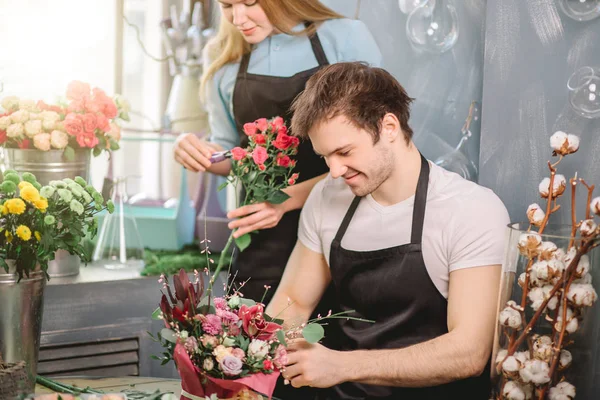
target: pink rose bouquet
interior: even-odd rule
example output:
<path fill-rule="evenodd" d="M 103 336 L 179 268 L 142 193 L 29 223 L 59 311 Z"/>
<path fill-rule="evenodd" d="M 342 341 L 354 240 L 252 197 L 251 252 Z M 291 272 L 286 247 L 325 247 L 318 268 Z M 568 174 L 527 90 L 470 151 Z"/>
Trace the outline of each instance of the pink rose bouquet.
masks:
<path fill-rule="evenodd" d="M 66 93 L 66 101 L 57 105 L 49 105 L 41 101 L 25 100 L 13 96 L 4 98 L 1 103 L 4 113 L 0 114 L 0 146 L 25 149 L 33 148 L 42 151 L 63 150 L 66 158 L 71 158 L 75 148 L 92 149 L 95 157 L 103 151 L 110 151 L 119 149 L 120 129 L 118 121 L 129 121 L 129 104 L 118 96 L 112 98 L 99 88 L 91 88 L 89 84 L 73 80 L 68 86 Z"/>

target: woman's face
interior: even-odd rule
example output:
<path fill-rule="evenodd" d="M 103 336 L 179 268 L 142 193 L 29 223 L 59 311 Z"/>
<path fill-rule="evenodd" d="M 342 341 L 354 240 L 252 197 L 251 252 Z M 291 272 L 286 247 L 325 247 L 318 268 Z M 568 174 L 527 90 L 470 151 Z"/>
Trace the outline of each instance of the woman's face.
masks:
<path fill-rule="evenodd" d="M 253 44 L 259 43 L 269 36 L 274 33 L 274 28 L 260 5 L 258 0 L 219 0 L 220 5 L 224 16 L 241 32 L 244 38 L 248 43 Z"/>

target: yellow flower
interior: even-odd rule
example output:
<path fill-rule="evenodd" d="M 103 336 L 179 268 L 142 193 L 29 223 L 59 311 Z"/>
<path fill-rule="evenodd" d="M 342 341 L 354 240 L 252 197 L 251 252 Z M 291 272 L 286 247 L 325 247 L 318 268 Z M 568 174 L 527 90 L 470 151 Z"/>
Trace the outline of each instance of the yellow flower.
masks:
<path fill-rule="evenodd" d="M 23 199 L 32 203 L 40 199 L 40 196 L 38 190 L 34 187 L 25 185 L 20 191 L 20 197 Z"/>
<path fill-rule="evenodd" d="M 6 239 L 8 243 L 11 243 L 13 239 L 13 235 L 12 234 L 10 231 L 6 231 L 5 233 Z"/>
<path fill-rule="evenodd" d="M 21 190 L 25 187 L 28 186 L 33 187 L 33 185 L 29 182 L 25 181 L 21 181 L 18 185 L 19 190 Z"/>
<path fill-rule="evenodd" d="M 0 213 L 1 211 L 2 215 L 6 215 L 9 212 L 7 206 L 4 204 L 2 204 L 0 208 Z"/>
<path fill-rule="evenodd" d="M 42 197 L 40 197 L 40 199 L 33 202 L 33 205 L 39 210 L 43 213 L 45 212 L 48 206 L 48 203 L 46 198 Z"/>
<path fill-rule="evenodd" d="M 38 242 L 41 241 L 41 236 L 40 232 L 36 231 L 35 230 L 34 235 Z"/>
<path fill-rule="evenodd" d="M 14 199 L 10 199 L 5 202 L 4 207 L 6 207 L 7 211 L 12 214 L 23 214 L 26 208 L 25 203 L 20 199 L 16 198 Z"/>
<path fill-rule="evenodd" d="M 31 231 L 27 226 L 23 225 L 19 225 L 16 230 L 16 235 L 21 239 L 24 241 L 27 241 L 31 239 Z"/>

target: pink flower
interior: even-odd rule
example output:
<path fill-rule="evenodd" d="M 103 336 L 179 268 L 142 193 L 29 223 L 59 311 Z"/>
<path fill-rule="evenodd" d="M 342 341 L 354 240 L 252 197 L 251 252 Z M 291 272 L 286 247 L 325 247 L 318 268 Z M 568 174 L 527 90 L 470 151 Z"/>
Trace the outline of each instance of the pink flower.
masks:
<path fill-rule="evenodd" d="M 67 112 L 71 113 L 75 113 L 84 111 L 85 109 L 83 100 L 72 100 L 67 107 Z"/>
<path fill-rule="evenodd" d="M 93 133 L 97 127 L 97 120 L 96 115 L 95 115 L 91 113 L 87 113 L 83 115 L 83 123 L 84 131 L 87 133 Z"/>
<path fill-rule="evenodd" d="M 241 148 L 242 147 L 235 147 L 231 150 L 232 156 L 232 158 L 237 161 L 239 161 L 243 159 L 247 154 L 246 150 Z"/>
<path fill-rule="evenodd" d="M 224 374 L 228 376 L 234 376 L 239 375 L 242 371 L 243 364 L 240 359 L 231 355 L 227 355 L 219 363 L 219 365 Z"/>
<path fill-rule="evenodd" d="M 278 116 L 274 118 L 271 124 L 272 124 L 273 130 L 276 134 L 277 133 L 281 130 L 280 129 L 285 127 L 285 122 L 283 118 L 279 116 Z"/>
<path fill-rule="evenodd" d="M 206 319 L 202 324 L 202 329 L 207 333 L 211 335 L 217 335 L 221 333 L 222 331 L 222 327 L 221 320 L 218 316 L 213 314 L 208 314 L 210 315 L 206 315 Z"/>
<path fill-rule="evenodd" d="M 280 152 L 277 156 L 277 160 L 276 161 L 278 166 L 285 167 L 286 167 L 290 166 L 291 162 L 291 161 L 290 157 L 281 153 Z"/>
<path fill-rule="evenodd" d="M 94 133 L 90 134 L 84 132 L 84 133 L 80 134 L 76 136 L 76 140 L 80 147 L 86 148 L 93 148 L 99 143 L 99 139 L 93 134 Z"/>
<path fill-rule="evenodd" d="M 286 366 L 288 362 L 287 352 L 286 348 L 282 345 L 279 345 L 276 350 L 275 352 L 275 356 L 273 360 L 276 367 L 280 369 Z"/>
<path fill-rule="evenodd" d="M 224 298 L 220 297 L 217 297 L 213 299 L 214 305 L 216 309 L 225 310 L 227 309 L 227 302 Z"/>
<path fill-rule="evenodd" d="M 263 362 L 263 368 L 268 371 L 271 370 L 273 370 L 273 362 L 271 360 L 265 359 Z"/>
<path fill-rule="evenodd" d="M 237 323 L 232 323 L 228 325 L 228 332 L 230 336 L 238 336 L 241 332 L 241 330 Z"/>
<path fill-rule="evenodd" d="M 66 95 L 68 99 L 75 100 L 83 100 L 90 97 L 90 85 L 86 83 L 79 81 L 73 81 L 67 85 L 67 90 Z"/>
<path fill-rule="evenodd" d="M 296 180 L 292 178 L 288 179 L 288 185 L 291 186 L 295 184 L 296 182 Z"/>
<path fill-rule="evenodd" d="M 108 119 L 102 114 L 100 113 L 96 115 L 97 123 L 97 128 L 105 132 L 109 132 L 111 130 L 111 126 Z"/>
<path fill-rule="evenodd" d="M 255 337 L 260 340 L 270 340 L 274 335 L 276 331 L 281 329 L 281 326 L 273 322 L 268 322 L 264 319 L 263 308 L 262 304 L 257 304 L 250 307 L 243 305 L 241 306 L 239 312 L 239 316 L 242 321 L 243 329 L 251 338 Z"/>
<path fill-rule="evenodd" d="M 23 139 L 22 141 L 18 143 L 18 147 L 21 149 L 28 149 L 30 146 L 30 140 L 28 139 Z"/>
<path fill-rule="evenodd" d="M 252 136 L 252 140 L 257 144 L 265 144 L 266 142 L 266 138 L 264 134 L 257 134 Z"/>
<path fill-rule="evenodd" d="M 237 322 L 239 319 L 238 315 L 230 311 L 229 311 L 222 309 L 217 308 L 216 311 L 216 315 L 220 318 L 221 318 L 222 322 L 227 325 Z"/>
<path fill-rule="evenodd" d="M 118 113 L 118 109 L 116 105 L 112 99 L 107 99 L 109 100 L 104 103 L 103 104 L 104 108 L 100 110 L 108 119 L 112 119 L 116 117 Z"/>
<path fill-rule="evenodd" d="M 290 136 L 291 140 L 291 147 L 293 148 L 297 148 L 299 146 L 300 142 L 298 138 L 294 136 Z"/>
<path fill-rule="evenodd" d="M 75 113 L 68 114 L 63 122 L 63 125 L 67 133 L 72 136 L 76 136 L 81 135 L 84 131 L 83 124 L 82 122 Z"/>
<path fill-rule="evenodd" d="M 243 127 L 244 133 L 249 136 L 256 134 L 257 128 L 256 124 L 254 123 L 245 123 Z"/>
<path fill-rule="evenodd" d="M 273 144 L 277 149 L 284 150 L 292 146 L 293 140 L 294 138 L 290 136 L 285 133 L 278 133 L 277 137 Z"/>
<path fill-rule="evenodd" d="M 298 173 L 294 173 L 288 180 L 288 185 L 290 185 L 290 186 L 295 184 L 297 179 L 298 179 L 299 175 Z M 292 167 L 295 166 L 295 162 L 291 163 L 293 164 Z"/>
<path fill-rule="evenodd" d="M 200 339 L 201 342 L 204 347 L 208 347 L 215 348 L 218 346 L 218 340 L 215 336 L 209 335 L 203 335 Z"/>
<path fill-rule="evenodd" d="M 257 127 L 261 132 L 265 132 L 268 128 L 268 122 L 266 118 L 261 118 L 255 121 Z"/>
<path fill-rule="evenodd" d="M 184 347 L 188 353 L 194 353 L 198 350 L 198 346 L 197 339 L 194 337 L 188 337 L 185 342 L 184 345 Z"/>
<path fill-rule="evenodd" d="M 258 167 L 260 171 L 264 171 L 266 170 L 266 166 L 263 164 L 259 165 L 258 166 Z"/>
<path fill-rule="evenodd" d="M 0 144 L 2 144 L 6 142 L 7 140 L 7 135 L 6 131 L 0 130 Z"/>
<path fill-rule="evenodd" d="M 266 148 L 265 148 L 261 146 L 258 146 L 253 150 L 252 157 L 254 161 L 257 165 L 262 165 L 268 158 L 268 154 Z"/>
<path fill-rule="evenodd" d="M 103 104 L 93 99 L 85 99 L 83 103 L 83 107 L 86 112 L 95 114 L 100 112 L 103 107 Z"/>
<path fill-rule="evenodd" d="M 119 141 L 121 137 L 121 129 L 118 125 L 114 123 L 110 123 L 110 130 L 105 134 L 109 137 L 115 140 L 115 141 Z"/>
<path fill-rule="evenodd" d="M 40 150 L 45 151 L 49 151 L 51 147 L 50 141 L 51 137 L 52 136 L 48 133 L 42 133 L 38 134 L 33 137 L 33 141 L 34 147 Z"/>
<path fill-rule="evenodd" d="M 241 360 L 243 360 L 245 357 L 245 352 L 240 348 L 235 348 L 232 350 L 232 354 L 235 358 L 236 357 Z"/>

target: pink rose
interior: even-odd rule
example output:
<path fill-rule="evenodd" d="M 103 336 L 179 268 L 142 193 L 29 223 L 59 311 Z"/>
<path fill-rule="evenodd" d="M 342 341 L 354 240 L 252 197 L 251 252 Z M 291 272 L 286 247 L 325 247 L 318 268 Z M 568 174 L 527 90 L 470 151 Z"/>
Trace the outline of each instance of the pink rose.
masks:
<path fill-rule="evenodd" d="M 221 318 L 222 322 L 227 325 L 237 322 L 239 319 L 238 315 L 236 313 L 222 309 L 217 308 L 216 311 L 216 315 L 220 318 Z"/>
<path fill-rule="evenodd" d="M 89 113 L 93 113 L 95 114 L 100 112 L 103 107 L 103 104 L 98 102 L 98 101 L 91 99 L 86 99 L 83 103 L 84 110 Z"/>
<path fill-rule="evenodd" d="M 77 112 L 81 112 L 85 110 L 84 101 L 82 100 L 74 100 L 69 103 L 69 104 L 67 108 L 67 111 L 71 113 Z"/>
<path fill-rule="evenodd" d="M 7 140 L 7 135 L 6 131 L 0 130 L 0 144 L 2 144 L 6 142 Z"/>
<path fill-rule="evenodd" d="M 85 132 L 88 133 L 94 133 L 94 132 L 97 127 L 97 120 L 96 115 L 95 115 L 91 113 L 87 113 L 83 115 L 83 127 Z"/>
<path fill-rule="evenodd" d="M 111 126 L 108 119 L 103 114 L 99 113 L 96 116 L 97 125 L 98 129 L 99 129 L 105 132 L 105 133 L 110 131 L 111 130 Z"/>
<path fill-rule="evenodd" d="M 263 362 L 263 368 L 268 371 L 273 370 L 273 362 L 271 360 L 265 359 Z"/>
<path fill-rule="evenodd" d="M 257 128 L 256 124 L 254 123 L 245 123 L 243 127 L 244 133 L 249 136 L 256 134 Z"/>
<path fill-rule="evenodd" d="M 252 153 L 252 157 L 254 161 L 257 165 L 261 165 L 265 163 L 265 162 L 268 158 L 268 154 L 266 148 L 265 148 L 261 146 L 257 146 L 253 151 Z"/>
<path fill-rule="evenodd" d="M 184 347 L 188 353 L 194 353 L 198 350 L 198 346 L 197 339 L 194 337 L 188 337 L 185 342 L 184 345 Z"/>
<path fill-rule="evenodd" d="M 258 167 L 260 171 L 264 171 L 266 170 L 266 166 L 263 164 L 259 165 L 258 166 Z"/>
<path fill-rule="evenodd" d="M 247 154 L 246 150 L 241 148 L 242 147 L 236 147 L 231 150 L 233 160 L 239 161 L 243 159 Z"/>
<path fill-rule="evenodd" d="M 296 182 L 296 180 L 292 178 L 288 179 L 288 182 L 287 182 L 289 186 L 291 186 L 295 184 Z"/>
<path fill-rule="evenodd" d="M 28 149 L 30 146 L 30 140 L 28 139 L 23 139 L 22 141 L 18 143 L 18 147 L 21 149 Z"/>
<path fill-rule="evenodd" d="M 267 341 L 271 339 L 275 334 L 276 331 L 281 329 L 281 326 L 272 322 L 267 322 L 264 318 L 263 307 L 260 303 L 250 307 L 243 305 L 240 307 L 239 316 L 242 321 L 243 330 L 247 333 L 249 337 Z"/>
<path fill-rule="evenodd" d="M 33 141 L 34 147 L 40 150 L 45 151 L 49 151 L 51 147 L 50 138 L 51 140 L 51 135 L 48 133 L 41 133 L 39 134 L 38 134 L 33 137 Z"/>
<path fill-rule="evenodd" d="M 78 118 L 76 114 L 71 113 L 68 114 L 63 122 L 63 125 L 67 133 L 72 136 L 77 136 L 81 135 L 84 131 L 83 122 Z"/>
<path fill-rule="evenodd" d="M 237 357 L 230 355 L 226 355 L 219 363 L 219 365 L 224 374 L 228 376 L 234 376 L 239 375 L 242 371 L 243 364 L 241 360 Z"/>
<path fill-rule="evenodd" d="M 222 331 L 222 325 L 221 320 L 218 316 L 213 314 L 208 314 L 210 315 L 206 315 L 206 320 L 202 324 L 202 329 L 207 333 L 211 335 L 219 335 Z"/>
<path fill-rule="evenodd" d="M 216 309 L 226 310 L 227 308 L 227 302 L 224 298 L 220 297 L 217 297 L 213 299 L 213 302 Z"/>
<path fill-rule="evenodd" d="M 118 109 L 116 105 L 112 99 L 108 99 L 107 101 L 103 103 L 104 108 L 100 110 L 108 119 L 112 119 L 116 117 L 118 113 Z"/>
<path fill-rule="evenodd" d="M 294 138 L 284 133 L 278 133 L 277 137 L 275 141 L 273 141 L 273 144 L 277 149 L 284 150 L 288 148 L 292 145 L 293 139 Z"/>
<path fill-rule="evenodd" d="M 212 348 L 216 348 L 218 345 L 218 340 L 215 336 L 209 335 L 203 335 L 200 339 L 200 340 L 202 344 L 205 348 L 210 346 Z"/>
<path fill-rule="evenodd" d="M 252 140 L 257 144 L 265 144 L 266 142 L 266 138 L 264 134 L 257 134 L 252 136 Z"/>
<path fill-rule="evenodd" d="M 294 136 L 287 136 L 291 138 L 291 147 L 293 148 L 297 148 L 299 146 L 300 142 L 299 138 L 298 138 Z"/>
<path fill-rule="evenodd" d="M 290 166 L 291 162 L 291 161 L 290 157 L 281 153 L 280 152 L 277 156 L 277 160 L 276 161 L 278 166 L 285 167 L 286 167 Z"/>
<path fill-rule="evenodd" d="M 277 348 L 275 352 L 275 356 L 273 360 L 276 367 L 280 369 L 286 366 L 288 362 L 287 352 L 286 348 L 282 345 L 280 344 Z"/>
<path fill-rule="evenodd" d="M 268 122 L 266 118 L 261 118 L 255 121 L 257 127 L 261 132 L 265 132 L 268 128 Z"/>
<path fill-rule="evenodd" d="M 283 118 L 279 116 L 277 117 L 275 117 L 272 122 L 273 131 L 276 133 L 278 133 L 279 132 L 281 128 L 285 127 L 285 122 Z"/>
<path fill-rule="evenodd" d="M 67 90 L 66 95 L 68 99 L 75 100 L 83 100 L 90 97 L 90 85 L 86 83 L 79 81 L 73 81 L 67 85 Z"/>
<path fill-rule="evenodd" d="M 93 148 L 99 143 L 99 139 L 92 133 L 93 134 L 83 133 L 82 133 L 77 136 L 76 135 L 76 140 L 80 147 L 86 148 Z"/>
<path fill-rule="evenodd" d="M 245 357 L 245 352 L 240 348 L 234 348 L 232 351 L 232 355 L 235 357 L 240 358 L 238 359 L 243 360 Z"/>

